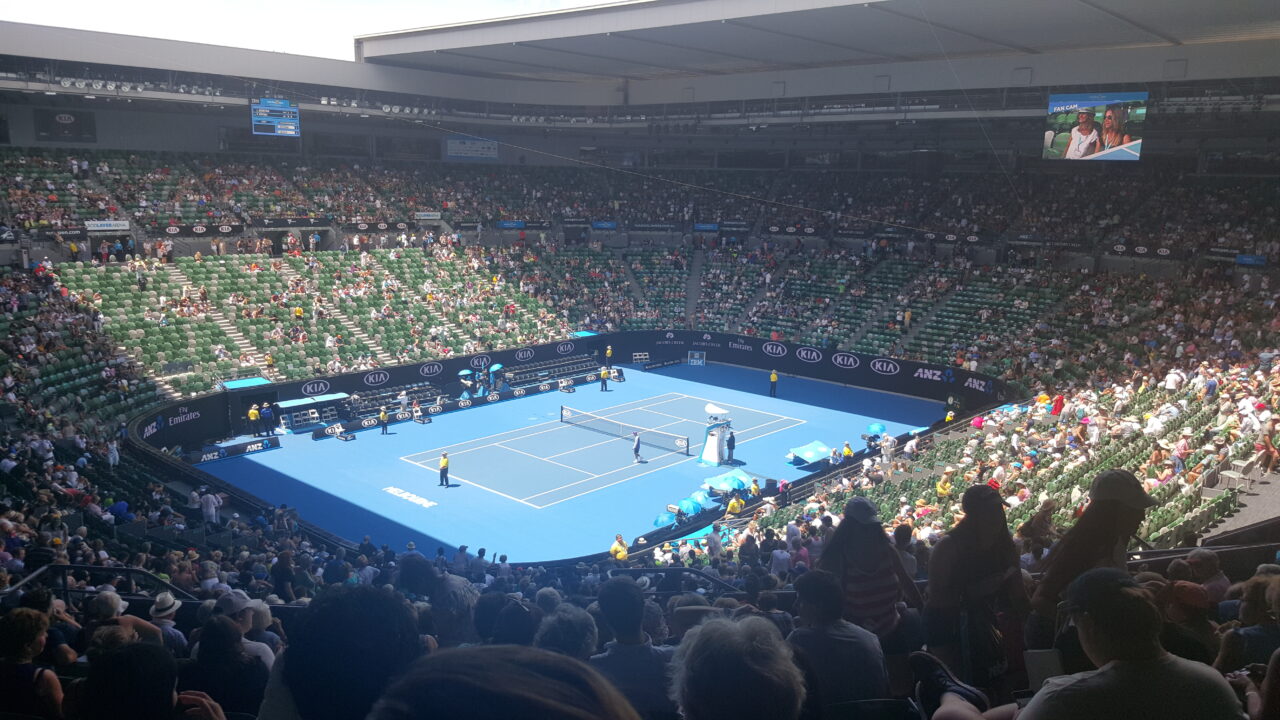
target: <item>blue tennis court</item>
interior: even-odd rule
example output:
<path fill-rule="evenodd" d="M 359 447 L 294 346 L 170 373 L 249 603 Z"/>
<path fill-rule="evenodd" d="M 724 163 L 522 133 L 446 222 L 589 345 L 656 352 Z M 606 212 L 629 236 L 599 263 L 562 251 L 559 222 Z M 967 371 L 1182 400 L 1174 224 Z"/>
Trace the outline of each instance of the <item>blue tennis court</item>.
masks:
<path fill-rule="evenodd" d="M 783 378 L 778 398 L 766 397 L 767 381 L 760 371 L 712 364 L 705 367 L 680 366 L 648 372 L 628 367 L 626 382 L 611 384 L 609 393 L 584 384 L 573 393 L 550 392 L 437 416 L 431 424 L 401 423 L 382 436 L 376 429 L 358 433 L 355 441 L 313 440 L 308 436 L 282 436 L 280 449 L 203 464 L 200 468 L 273 504 L 288 503 L 309 521 L 355 541 L 366 534 L 397 549 L 412 540 L 429 553 L 436 545 L 451 550 L 462 544 L 508 555 L 515 563 L 577 556 L 606 550 L 616 532 L 631 539 L 652 531 L 655 517 L 727 469 L 699 463 L 709 402 L 729 411 L 738 441 L 735 457 L 741 469 L 758 477 L 796 479 L 805 474 L 786 460 L 788 449 L 817 439 L 835 447 L 848 440 L 858 449 L 868 424 L 881 421 L 895 434 L 936 421 L 943 411 L 940 403 L 809 380 Z M 642 434 L 644 463 L 633 462 L 631 440 L 561 421 L 561 405 L 649 431 Z M 437 469 L 441 452 L 449 452 L 451 487 L 439 487 Z M 660 432 L 689 439 L 689 454 Z"/>
<path fill-rule="evenodd" d="M 666 469 L 700 454 L 703 444 L 705 405 L 712 400 L 676 393 L 670 393 L 592 411 L 591 415 L 676 437 L 674 443 L 654 432 L 641 432 L 643 463 L 633 461 L 631 439 L 624 432 L 614 436 L 585 426 L 556 421 L 510 431 L 405 456 L 402 460 L 437 473 L 441 453 L 447 452 L 454 466 L 465 465 L 466 473 L 450 472 L 450 480 L 483 489 L 512 501 L 541 509 Z M 752 440 L 804 424 L 804 420 L 746 408 L 721 406 L 731 411 L 738 444 L 744 445 Z M 687 439 L 688 453 L 680 446 Z"/>

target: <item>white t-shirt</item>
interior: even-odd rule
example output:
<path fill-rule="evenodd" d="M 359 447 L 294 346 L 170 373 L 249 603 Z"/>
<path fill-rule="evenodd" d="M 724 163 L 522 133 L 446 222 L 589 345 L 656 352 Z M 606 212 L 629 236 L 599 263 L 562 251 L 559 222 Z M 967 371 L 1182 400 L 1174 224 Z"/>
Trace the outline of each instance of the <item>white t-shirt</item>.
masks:
<path fill-rule="evenodd" d="M 1244 720 L 1245 716 L 1235 694 L 1222 675 L 1209 666 L 1167 654 L 1153 661 L 1131 663 L 1111 662 L 1097 670 L 1049 679 L 1031 701 L 1018 715 L 1018 720 L 1080 720 L 1086 718 L 1097 720 L 1130 720 L 1134 718 L 1158 718 L 1162 720 Z"/>
<path fill-rule="evenodd" d="M 1081 159 L 1086 157 L 1086 149 L 1092 147 L 1098 142 L 1099 138 L 1098 126 L 1094 123 L 1092 130 L 1088 135 L 1084 134 L 1079 125 L 1073 127 L 1070 134 L 1071 139 L 1064 156 L 1067 159 Z"/>

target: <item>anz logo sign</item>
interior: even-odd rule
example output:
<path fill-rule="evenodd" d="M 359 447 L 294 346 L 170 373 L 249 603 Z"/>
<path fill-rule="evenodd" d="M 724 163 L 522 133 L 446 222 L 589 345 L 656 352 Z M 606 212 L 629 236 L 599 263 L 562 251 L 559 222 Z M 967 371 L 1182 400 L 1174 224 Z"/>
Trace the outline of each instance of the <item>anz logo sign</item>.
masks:
<path fill-rule="evenodd" d="M 215 451 L 207 452 L 202 455 L 199 461 L 202 463 L 220 459 L 226 457 L 226 453 L 225 449 Z M 251 450 L 246 449 L 246 452 L 250 452 Z"/>
<path fill-rule="evenodd" d="M 831 359 L 832 364 L 843 369 L 856 369 L 860 364 L 859 358 L 855 355 L 841 352 L 833 355 Z"/>
<path fill-rule="evenodd" d="M 364 384 L 371 387 L 376 387 L 384 384 L 389 381 L 390 377 L 389 372 L 379 370 L 367 373 L 363 379 Z"/>
<path fill-rule="evenodd" d="M 763 353 L 771 357 L 782 357 L 786 355 L 788 351 L 786 346 L 781 343 L 775 342 L 766 342 L 761 348 Z"/>
<path fill-rule="evenodd" d="M 873 371 L 879 374 L 889 376 L 895 375 L 899 373 L 901 368 L 897 361 L 886 358 L 877 358 L 871 361 L 870 366 Z"/>
<path fill-rule="evenodd" d="M 918 368 L 914 374 L 914 377 L 937 382 L 953 383 L 955 380 L 954 371 L 949 368 L 942 369 L 938 368 Z"/>
<path fill-rule="evenodd" d="M 528 348 L 523 348 L 515 351 L 515 359 L 522 362 L 530 360 L 535 356 L 535 350 Z"/>
<path fill-rule="evenodd" d="M 314 380 L 303 384 L 301 388 L 302 394 L 308 396 L 316 396 L 328 393 L 331 387 L 330 383 L 325 380 Z"/>
<path fill-rule="evenodd" d="M 993 392 L 993 382 L 989 380 L 985 380 L 975 377 L 967 378 L 964 384 L 966 388 L 974 389 L 989 394 Z"/>
<path fill-rule="evenodd" d="M 430 362 L 421 366 L 419 370 L 420 375 L 427 377 L 432 377 L 439 374 L 443 371 L 443 366 L 437 362 Z"/>
<path fill-rule="evenodd" d="M 809 347 L 800 347 L 795 352 L 795 356 L 802 361 L 809 363 L 816 363 L 821 361 L 823 356 L 820 350 Z"/>
<path fill-rule="evenodd" d="M 575 348 L 575 344 L 572 342 L 562 342 L 557 345 L 556 349 L 559 354 L 566 355 L 574 352 Z"/>
<path fill-rule="evenodd" d="M 470 367 L 477 369 L 483 369 L 488 367 L 492 362 L 490 356 L 486 355 L 478 355 L 471 358 L 470 363 Z"/>

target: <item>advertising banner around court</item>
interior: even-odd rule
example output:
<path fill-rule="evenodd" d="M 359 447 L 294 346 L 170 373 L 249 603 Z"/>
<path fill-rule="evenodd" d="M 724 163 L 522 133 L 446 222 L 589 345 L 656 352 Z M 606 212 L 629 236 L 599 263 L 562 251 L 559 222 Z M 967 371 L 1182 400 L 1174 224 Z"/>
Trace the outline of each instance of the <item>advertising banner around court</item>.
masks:
<path fill-rule="evenodd" d="M 707 362 L 718 362 L 757 368 L 766 371 L 775 369 L 784 376 L 799 376 L 946 402 L 958 400 L 964 408 L 976 408 L 1007 400 L 1009 392 L 1003 381 L 957 368 L 901 360 L 859 353 L 820 348 L 739 335 L 694 331 L 672 330 L 629 332 L 603 336 L 614 347 L 615 357 L 631 357 L 632 352 L 648 352 L 654 361 L 685 356 L 688 351 L 705 351 Z"/>
<path fill-rule="evenodd" d="M 683 330 L 612 333 L 527 347 L 262 386 L 204 396 L 162 409 L 157 415 L 138 420 L 138 437 L 155 447 L 200 446 L 203 440 L 231 436 L 230 409 L 237 393 L 258 394 L 268 390 L 281 400 L 338 393 L 356 394 L 429 381 L 450 396 L 460 396 L 459 371 L 479 371 L 499 363 L 507 368 L 582 355 L 598 356 L 606 345 L 613 345 L 615 358 L 631 358 L 633 353 L 647 353 L 654 362 L 686 357 L 689 351 L 704 352 L 708 361 L 776 371 L 785 376 L 798 376 L 952 403 L 961 408 L 973 409 L 1008 400 L 1010 393 L 1003 381 L 962 369 L 730 334 Z M 559 389 L 556 381 L 423 408 L 430 415 Z M 593 374 L 575 376 L 574 382 L 594 382 L 599 378 Z M 243 419 L 235 419 L 236 426 L 242 429 Z"/>
<path fill-rule="evenodd" d="M 312 227 L 330 227 L 333 223 L 331 218 L 315 216 L 301 217 L 297 216 L 289 217 L 263 217 L 255 216 L 250 219 L 253 227 L 280 229 Z"/>
<path fill-rule="evenodd" d="M 415 230 L 417 226 L 416 222 L 406 221 L 387 221 L 383 222 L 370 222 L 348 223 L 342 225 L 341 229 L 348 232 L 377 232 L 406 231 Z"/>
<path fill-rule="evenodd" d="M 1168 260 L 1182 259 L 1184 253 L 1180 249 L 1163 246 L 1136 244 L 1114 243 L 1105 249 L 1107 255 Z M 1231 259 L 1225 257 L 1221 259 Z"/>
<path fill-rule="evenodd" d="M 208 224 L 180 225 L 172 225 L 156 226 L 147 228 L 148 234 L 155 235 L 200 236 L 229 236 L 238 235 L 244 232 L 245 225 L 237 223 L 210 223 Z"/>
<path fill-rule="evenodd" d="M 264 438 L 223 447 L 213 448 L 195 452 L 189 452 L 184 455 L 184 460 L 193 465 L 280 447 L 280 441 L 278 437 L 272 436 Z"/>

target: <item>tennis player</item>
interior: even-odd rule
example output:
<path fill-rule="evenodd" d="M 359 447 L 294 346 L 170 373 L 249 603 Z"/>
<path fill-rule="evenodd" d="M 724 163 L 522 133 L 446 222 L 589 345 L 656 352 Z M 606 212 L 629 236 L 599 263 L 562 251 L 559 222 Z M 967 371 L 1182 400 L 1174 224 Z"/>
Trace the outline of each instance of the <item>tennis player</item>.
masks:
<path fill-rule="evenodd" d="M 643 460 L 640 454 L 640 435 L 638 431 L 633 431 L 633 454 L 635 463 L 642 463 Z"/>

